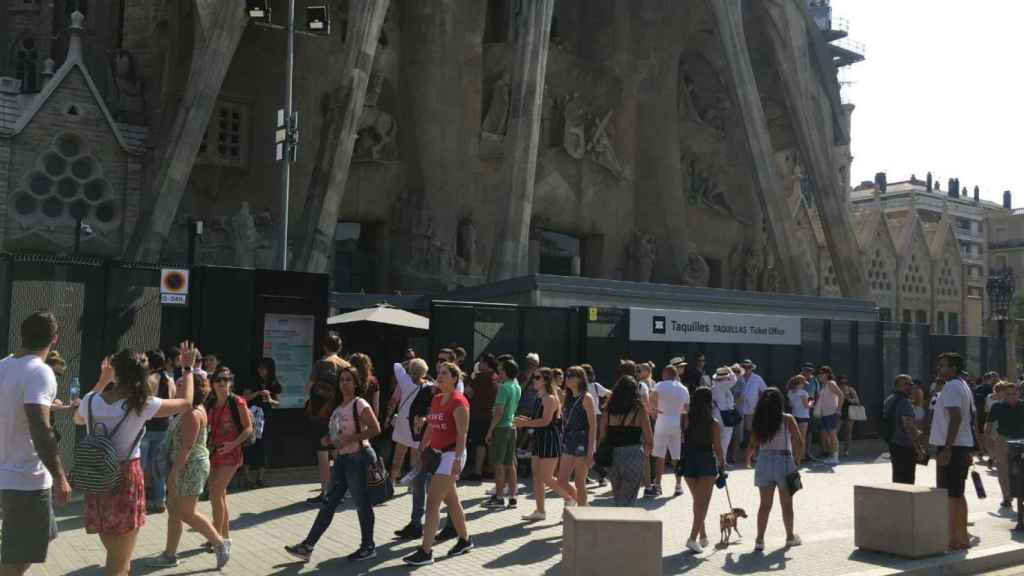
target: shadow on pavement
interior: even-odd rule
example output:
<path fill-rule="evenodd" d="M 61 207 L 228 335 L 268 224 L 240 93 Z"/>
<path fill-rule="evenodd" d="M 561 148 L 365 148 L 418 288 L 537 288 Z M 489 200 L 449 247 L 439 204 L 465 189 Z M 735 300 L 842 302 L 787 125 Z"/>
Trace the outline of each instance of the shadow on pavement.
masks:
<path fill-rule="evenodd" d="M 243 512 L 235 519 L 231 523 L 232 530 L 240 530 L 248 528 L 274 520 L 308 511 L 315 508 L 304 502 L 296 502 L 286 506 L 258 513 Z"/>
<path fill-rule="evenodd" d="M 786 566 L 788 548 L 781 548 L 766 554 L 762 552 L 753 551 L 736 555 L 732 553 L 726 553 L 722 571 L 732 574 L 746 574 L 763 571 L 776 571 L 785 570 Z"/>

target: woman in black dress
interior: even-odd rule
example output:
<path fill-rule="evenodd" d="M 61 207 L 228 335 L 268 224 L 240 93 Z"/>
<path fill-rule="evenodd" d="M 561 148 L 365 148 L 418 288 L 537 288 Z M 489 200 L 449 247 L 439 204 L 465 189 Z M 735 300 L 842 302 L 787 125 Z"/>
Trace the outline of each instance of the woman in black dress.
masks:
<path fill-rule="evenodd" d="M 555 477 L 555 472 L 561 452 L 561 405 L 559 401 L 552 370 L 548 368 L 540 368 L 534 373 L 531 384 L 536 392 L 536 397 L 533 408 L 532 417 L 520 416 L 515 419 L 516 428 L 528 428 L 534 430 L 533 438 L 531 466 L 537 510 L 531 514 L 522 518 L 528 521 L 543 521 L 546 517 L 544 493 L 548 489 L 554 490 L 564 498 L 567 506 L 574 506 L 576 503 L 571 494 L 558 483 Z"/>
<path fill-rule="evenodd" d="M 266 465 L 265 434 L 268 414 L 273 407 L 277 405 L 283 389 L 276 375 L 276 364 L 273 358 L 263 357 L 257 365 L 257 378 L 242 388 L 242 394 L 250 408 L 254 422 L 254 437 L 252 443 L 243 448 L 244 452 L 246 487 L 251 489 L 264 487 L 264 469 Z"/>

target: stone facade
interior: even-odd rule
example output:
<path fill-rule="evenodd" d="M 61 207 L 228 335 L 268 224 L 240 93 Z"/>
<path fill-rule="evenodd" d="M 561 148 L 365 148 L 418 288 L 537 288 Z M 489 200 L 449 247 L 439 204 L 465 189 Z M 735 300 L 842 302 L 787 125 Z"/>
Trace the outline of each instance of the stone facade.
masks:
<path fill-rule="evenodd" d="M 382 23 L 371 64 L 362 108 L 331 249 L 336 290 L 436 292 L 533 271 L 748 290 L 869 296 L 872 259 L 857 258 L 851 216 L 835 202 L 849 179 L 849 111 L 839 103 L 836 76 L 825 38 L 801 0 L 756 3 L 713 2 L 548 0 L 524 8 L 519 0 L 393 0 Z M 209 1 L 129 0 L 102 21 L 81 53 L 110 54 L 102 82 L 89 82 L 91 56 L 80 56 L 55 91 L 2 96 L 0 106 L 16 102 L 20 128 L 0 124 L 0 194 L 17 195 L 57 141 L 30 137 L 51 121 L 76 132 L 103 170 L 119 221 L 80 248 L 91 254 L 134 254 L 132 229 L 153 202 L 154 183 L 169 172 L 187 174 L 187 187 L 176 210 L 150 216 L 172 224 L 160 247 L 160 260 L 181 263 L 186 257 L 189 217 L 207 223 L 196 254 L 198 263 L 270 266 L 281 207 L 278 203 L 279 167 L 273 160 L 273 138 L 284 68 L 284 32 L 252 23 L 224 53 L 233 55 L 217 94 L 190 93 L 197 21 L 214 17 Z M 291 180 L 290 225 L 318 220 L 302 215 L 325 133 L 325 105 L 352 81 L 345 64 L 347 42 L 367 29 L 365 0 L 330 3 L 331 35 L 296 39 L 295 99 L 301 137 Z M 184 94 L 215 103 L 196 161 L 161 166 L 164 144 Z M 67 251 L 69 227 L 56 223 L 43 234 L 24 232 L 44 225 L 8 208 L 2 249 Z M 56 36 L 48 11 L 65 9 L 57 1 L 2 24 L 0 35 L 11 46 L 26 34 Z M 60 106 L 74 96 L 94 119 L 75 128 Z M 269 2 L 279 24 L 287 2 Z M 851 261 L 837 275 L 828 263 Z M 299 253 L 296 262 L 318 261 Z M 26 116 L 40 99 L 39 113 Z"/>
<path fill-rule="evenodd" d="M 25 76 L 5 81 L 1 97 L 7 116 L 0 126 L 0 203 L 5 207 L 0 214 L 0 246 L 7 251 L 58 253 L 72 253 L 77 242 L 80 254 L 119 257 L 127 247 L 126 239 L 139 215 L 143 147 L 146 131 L 145 127 L 127 125 L 116 120 L 87 66 L 82 45 L 82 17 L 71 22 L 68 46 L 63 64 L 55 71 L 52 60 L 44 61 L 36 79 Z M 39 89 L 34 93 L 25 93 L 26 82 Z"/>
<path fill-rule="evenodd" d="M 956 179 L 947 180 L 946 189 L 929 172 L 924 180 L 911 176 L 910 180 L 889 182 L 884 174 L 880 173 L 874 182 L 863 182 L 851 191 L 850 198 L 854 219 L 858 218 L 858 214 L 879 211 L 898 222 L 912 212 L 916 213 L 929 244 L 939 242 L 951 245 L 958 252 L 961 271 L 952 271 L 952 276 L 960 278 L 963 289 L 963 310 L 955 316 L 959 321 L 958 330 L 966 335 L 981 336 L 988 333 L 985 327 L 988 305 L 985 294 L 985 287 L 990 267 L 994 265 L 991 254 L 992 222 L 1003 221 L 1010 212 L 1009 206 L 980 199 L 980 191 L 976 187 L 972 196 Z M 935 308 L 921 300 L 912 307 L 902 307 L 910 311 L 913 321 L 918 321 L 917 310 L 923 310 L 936 333 L 946 333 L 954 326 L 949 320 L 950 295 L 936 294 L 939 302 L 945 301 L 945 306 Z M 936 270 L 941 274 L 947 265 L 935 261 Z M 907 315 L 901 311 L 893 315 L 894 320 L 903 320 Z M 937 231 L 943 231 L 943 236 L 935 241 Z M 949 287 L 934 284 L 936 291 Z M 933 255 L 941 248 L 932 246 Z M 940 322 L 939 311 L 945 320 Z M 899 236 L 894 236 L 899 247 Z"/>

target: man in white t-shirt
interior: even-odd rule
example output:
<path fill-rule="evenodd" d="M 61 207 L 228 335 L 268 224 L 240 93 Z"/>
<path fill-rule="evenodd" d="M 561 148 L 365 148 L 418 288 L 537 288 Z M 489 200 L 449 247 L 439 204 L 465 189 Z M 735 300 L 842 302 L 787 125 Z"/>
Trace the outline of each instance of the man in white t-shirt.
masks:
<path fill-rule="evenodd" d="M 958 376 L 964 368 L 964 360 L 959 354 L 947 352 L 939 355 L 937 368 L 938 378 L 946 382 L 936 400 L 932 419 L 929 442 L 936 449 L 937 487 L 947 489 L 950 531 L 949 550 L 967 550 L 970 546 L 970 537 L 967 531 L 968 508 L 964 495 L 966 480 L 971 463 L 975 442 L 972 430 L 973 398 L 969 387 Z"/>
<path fill-rule="evenodd" d="M 60 459 L 57 438 L 50 424 L 50 408 L 57 395 L 57 383 L 52 370 L 43 362 L 57 341 L 57 321 L 50 312 L 35 312 L 21 323 L 21 348 L 18 353 L 0 361 L 0 498 L 6 519 L 0 546 L 0 574 L 23 575 L 33 563 L 45 563 L 49 544 L 57 536 L 50 491 L 59 504 L 66 504 L 71 490 Z M 17 527 L 8 525 L 16 519 Z"/>
<path fill-rule="evenodd" d="M 656 495 L 661 495 L 661 479 L 664 471 L 666 450 L 676 462 L 681 455 L 682 432 L 686 425 L 685 418 L 691 398 L 686 387 L 679 379 L 678 370 L 670 364 L 662 370 L 662 381 L 657 383 L 651 395 L 650 402 L 656 413 L 653 444 L 653 454 L 655 458 L 655 472 L 651 488 Z M 677 478 L 676 494 L 682 494 L 681 485 Z"/>
<path fill-rule="evenodd" d="M 755 372 L 757 366 L 749 358 L 740 363 L 743 373 L 741 378 L 742 386 L 742 392 L 740 398 L 740 411 L 743 417 L 743 436 L 742 447 L 745 448 L 752 430 L 754 412 L 761 395 L 767 388 L 766 384 L 762 377 Z"/>

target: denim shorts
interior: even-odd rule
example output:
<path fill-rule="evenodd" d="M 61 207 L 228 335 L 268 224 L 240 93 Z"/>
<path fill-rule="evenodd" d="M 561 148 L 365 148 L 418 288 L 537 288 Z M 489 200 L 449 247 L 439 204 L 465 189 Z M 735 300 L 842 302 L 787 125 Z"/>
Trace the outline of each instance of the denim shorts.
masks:
<path fill-rule="evenodd" d="M 838 430 L 840 421 L 840 413 L 837 413 L 821 417 L 821 429 L 826 432 L 833 432 Z"/>
<path fill-rule="evenodd" d="M 759 488 L 769 488 L 777 485 L 780 490 L 787 490 L 786 476 L 797 470 L 793 456 L 789 451 L 767 450 L 760 450 L 755 469 L 755 485 Z"/>
<path fill-rule="evenodd" d="M 587 448 L 588 438 L 587 430 L 571 430 L 564 432 L 562 440 L 562 454 L 567 456 L 580 457 L 585 457 Z"/>

